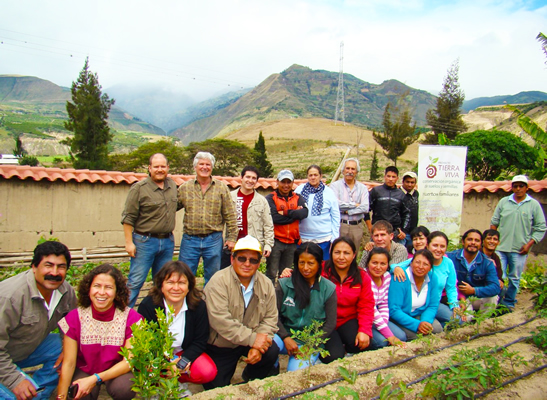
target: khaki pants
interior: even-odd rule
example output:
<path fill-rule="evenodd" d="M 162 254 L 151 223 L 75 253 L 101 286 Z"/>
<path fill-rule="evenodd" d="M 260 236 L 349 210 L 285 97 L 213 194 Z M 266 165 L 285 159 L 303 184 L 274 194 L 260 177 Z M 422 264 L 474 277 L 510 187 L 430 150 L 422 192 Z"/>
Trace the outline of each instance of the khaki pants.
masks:
<path fill-rule="evenodd" d="M 361 241 L 362 241 L 364 227 L 364 223 L 362 220 L 356 225 L 352 225 L 342 222 L 340 224 L 340 236 L 346 236 L 351 238 L 355 245 L 357 250 L 358 254 L 362 247 Z"/>

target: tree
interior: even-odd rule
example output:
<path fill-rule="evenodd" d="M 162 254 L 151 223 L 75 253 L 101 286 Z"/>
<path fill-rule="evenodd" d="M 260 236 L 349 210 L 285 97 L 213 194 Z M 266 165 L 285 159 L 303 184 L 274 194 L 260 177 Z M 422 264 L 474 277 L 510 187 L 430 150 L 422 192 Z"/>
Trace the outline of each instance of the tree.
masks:
<path fill-rule="evenodd" d="M 171 141 L 165 140 L 147 143 L 142 145 L 135 150 L 128 154 L 116 154 L 109 157 L 109 161 L 112 169 L 127 172 L 147 172 L 150 156 L 156 153 L 162 153 L 167 157 L 169 164 L 171 174 L 177 174 L 192 173 L 192 170 L 188 170 L 189 159 L 184 147 L 178 146 Z"/>
<path fill-rule="evenodd" d="M 109 110 L 114 103 L 114 99 L 110 99 L 106 93 L 102 94 L 97 74 L 89 71 L 89 61 L 87 57 L 84 66 L 80 73 L 77 81 L 72 83 L 71 92 L 73 102 L 67 101 L 66 107 L 68 115 L 68 120 L 65 124 L 65 128 L 75 134 L 72 138 L 67 139 L 65 143 L 69 145 L 74 159 L 75 168 L 104 169 L 108 166 L 108 145 L 113 136 L 107 122 Z"/>
<path fill-rule="evenodd" d="M 375 181 L 379 179 L 381 175 L 380 176 L 379 170 L 379 166 L 377 152 L 378 154 L 377 148 L 375 147 L 372 161 L 371 166 L 370 175 L 370 179 L 371 181 Z"/>
<path fill-rule="evenodd" d="M 13 154 L 14 156 L 23 157 L 27 155 L 27 151 L 24 148 L 21 137 L 22 135 L 20 134 L 16 136 L 15 141 L 15 147 L 13 151 Z"/>
<path fill-rule="evenodd" d="M 526 169 L 533 169 L 538 161 L 538 154 L 537 150 L 527 144 L 521 139 L 509 132 L 492 130 L 491 131 L 481 130 L 462 134 L 449 144 L 457 146 L 467 146 L 467 173 L 475 180 L 493 180 L 500 176 L 501 172 L 513 172 L 516 168 L 517 172 Z"/>
<path fill-rule="evenodd" d="M 440 134 L 444 134 L 448 139 L 453 140 L 459 133 L 464 132 L 467 128 L 462 118 L 460 110 L 465 98 L 464 92 L 460 88 L 458 80 L 459 66 L 458 60 L 456 60 L 449 69 L 443 83 L 443 87 L 437 99 L 436 108 L 428 110 L 426 114 L 427 123 L 431 126 L 433 133 L 426 138 L 426 143 L 438 144 L 438 140 Z"/>
<path fill-rule="evenodd" d="M 254 153 L 253 157 L 254 161 L 254 165 L 259 171 L 261 177 L 272 177 L 273 173 L 272 163 L 268 161 L 266 151 L 265 141 L 261 130 L 254 146 Z"/>
<path fill-rule="evenodd" d="M 242 168 L 247 165 L 251 165 L 253 161 L 253 152 L 250 148 L 239 142 L 225 139 L 209 139 L 202 142 L 194 142 L 189 144 L 186 149 L 188 163 L 186 166 L 187 170 L 193 171 L 192 161 L 196 153 L 200 151 L 205 151 L 209 152 L 215 156 L 216 162 L 213 171 L 213 175 L 228 176 L 239 176 Z"/>
<path fill-rule="evenodd" d="M 373 138 L 383 149 L 386 156 L 396 164 L 398 158 L 405 152 L 407 147 L 418 139 L 418 135 L 415 134 L 416 128 L 416 123 L 412 124 L 412 119 L 408 104 L 405 99 L 406 94 L 401 94 L 396 103 L 390 102 L 386 105 L 383 116 L 383 132 L 377 132 L 373 131 Z"/>
<path fill-rule="evenodd" d="M 540 43 L 542 47 L 542 49 L 546 56 L 547 56 L 547 36 L 544 34 L 540 32 L 536 38 Z M 547 60 L 545 63 L 547 64 Z"/>

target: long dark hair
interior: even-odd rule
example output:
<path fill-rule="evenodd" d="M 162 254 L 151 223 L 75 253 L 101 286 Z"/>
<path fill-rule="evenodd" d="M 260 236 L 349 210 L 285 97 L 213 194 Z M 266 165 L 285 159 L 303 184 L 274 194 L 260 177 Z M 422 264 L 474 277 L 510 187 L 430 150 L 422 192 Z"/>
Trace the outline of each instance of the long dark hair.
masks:
<path fill-rule="evenodd" d="M 391 260 L 391 256 L 388 250 L 384 248 L 378 247 L 374 247 L 368 254 L 368 255 L 365 261 L 365 269 L 369 270 L 368 269 L 368 265 L 372 257 L 373 256 L 377 254 L 381 254 L 386 256 L 388 261 L 388 272 L 389 270 L 389 264 Z"/>
<path fill-rule="evenodd" d="M 429 262 L 431 266 L 431 269 L 433 269 L 434 265 L 434 257 L 431 251 L 426 248 L 425 249 L 419 250 L 415 253 L 412 259 L 411 264 L 415 257 L 416 258 L 418 256 L 422 256 L 426 258 Z"/>
<path fill-rule="evenodd" d="M 116 294 L 113 305 L 122 311 L 124 311 L 129 302 L 129 290 L 126 285 L 127 280 L 119 270 L 110 264 L 101 264 L 84 276 L 81 280 L 78 287 L 78 302 L 80 306 L 85 308 L 90 307 L 92 303 L 89 294 L 91 286 L 95 277 L 101 274 L 105 274 L 110 276 L 114 279 L 116 288 Z"/>
<path fill-rule="evenodd" d="M 330 276 L 334 277 L 337 281 L 341 283 L 340 277 L 337 272 L 333 261 L 333 254 L 334 250 L 338 243 L 344 243 L 348 244 L 351 248 L 356 257 L 356 246 L 353 241 L 348 236 L 344 236 L 338 238 L 333 241 L 331 248 L 330 254 L 330 258 L 325 264 L 325 272 Z M 356 258 L 354 257 L 349 267 L 348 272 L 347 278 L 353 278 L 353 284 L 362 284 L 361 274 L 356 261 Z"/>
<path fill-rule="evenodd" d="M 165 263 L 158 273 L 154 276 L 154 284 L 149 293 L 152 297 L 154 304 L 158 306 L 163 305 L 164 296 L 162 290 L 163 283 L 173 275 L 174 273 L 185 276 L 188 282 L 188 293 L 186 296 L 187 305 L 190 310 L 194 310 L 198 305 L 202 297 L 201 291 L 196 286 L 196 280 L 191 270 L 188 265 L 181 261 L 170 261 Z"/>
<path fill-rule="evenodd" d="M 314 257 L 318 264 L 318 270 L 315 279 L 314 285 L 316 284 L 321 276 L 323 256 L 323 251 L 319 245 L 311 242 L 305 242 L 295 251 L 294 258 L 294 269 L 291 277 L 295 292 L 295 302 L 300 309 L 303 309 L 307 307 L 310 301 L 311 295 L 311 288 L 308 283 L 302 275 L 298 267 L 300 255 L 304 253 L 308 253 Z"/>

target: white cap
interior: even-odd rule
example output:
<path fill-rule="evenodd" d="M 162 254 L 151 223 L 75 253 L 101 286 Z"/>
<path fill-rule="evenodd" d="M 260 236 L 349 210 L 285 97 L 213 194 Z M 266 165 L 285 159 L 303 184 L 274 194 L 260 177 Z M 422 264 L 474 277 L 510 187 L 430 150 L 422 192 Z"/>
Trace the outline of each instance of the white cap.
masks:
<path fill-rule="evenodd" d="M 404 180 L 405 176 L 406 178 L 407 176 L 417 180 L 417 174 L 411 171 L 410 171 L 403 173 L 402 179 Z"/>
<path fill-rule="evenodd" d="M 524 183 L 528 186 L 528 180 L 526 176 L 524 175 L 517 175 L 513 177 L 512 182 L 513 183 L 519 182 Z"/>
<path fill-rule="evenodd" d="M 285 179 L 289 179 L 292 183 L 294 181 L 294 177 L 293 173 L 289 170 L 285 169 L 285 170 L 280 171 L 277 177 L 277 180 L 281 182 L 281 181 Z"/>
<path fill-rule="evenodd" d="M 262 250 L 259 241 L 255 238 L 249 235 L 247 235 L 237 241 L 232 251 L 235 252 L 241 250 L 249 250 L 256 251 L 261 254 L 262 254 Z"/>

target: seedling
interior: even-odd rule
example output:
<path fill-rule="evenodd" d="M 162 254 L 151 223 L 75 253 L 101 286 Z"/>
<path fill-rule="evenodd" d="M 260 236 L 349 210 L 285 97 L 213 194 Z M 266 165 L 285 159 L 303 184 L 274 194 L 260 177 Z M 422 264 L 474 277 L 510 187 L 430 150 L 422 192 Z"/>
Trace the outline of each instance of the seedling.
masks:
<path fill-rule="evenodd" d="M 389 383 L 389 382 L 393 376 L 392 374 L 388 374 L 384 379 L 380 372 L 376 378 L 376 383 L 380 390 L 379 396 L 380 400 L 399 399 L 403 399 L 406 394 L 410 393 L 413 389 L 408 388 L 405 383 L 401 381 L 398 385 L 394 387 L 393 384 Z"/>
<path fill-rule="evenodd" d="M 283 390 L 283 385 L 281 380 L 277 379 L 278 380 L 272 380 L 268 382 L 263 385 L 263 389 L 265 393 L 267 398 L 276 398 L 280 396 L 282 394 Z"/>
<path fill-rule="evenodd" d="M 434 352 L 436 349 L 436 345 L 440 342 L 440 338 L 432 334 L 429 335 L 417 334 L 417 338 L 413 341 L 416 343 L 420 345 L 421 346 L 421 350 L 427 354 L 430 353 Z"/>
<path fill-rule="evenodd" d="M 511 351 L 506 348 L 503 348 L 503 354 L 502 354 L 504 358 L 509 360 L 511 364 L 512 370 L 514 375 L 517 375 L 515 368 L 521 365 L 528 365 L 528 362 L 516 351 L 511 352 Z"/>
<path fill-rule="evenodd" d="M 357 378 L 357 371 L 352 371 L 350 372 L 347 368 L 340 366 L 339 365 L 338 369 L 343 379 L 347 382 L 353 385 L 355 382 Z"/>
<path fill-rule="evenodd" d="M 310 367 L 312 364 L 313 355 L 319 354 L 322 358 L 328 356 L 329 352 L 321 347 L 330 339 L 326 338 L 323 338 L 324 332 L 321 328 L 323 323 L 319 321 L 313 320 L 311 324 L 307 326 L 302 330 L 296 330 L 292 329 L 290 330 L 293 337 L 302 344 L 299 348 L 297 359 L 307 361 Z M 309 383 L 311 373 L 310 368 L 307 368 L 307 379 Z"/>
<path fill-rule="evenodd" d="M 533 336 L 532 335 L 532 340 L 535 345 L 544 352 L 547 352 L 547 327 L 543 326 L 539 326 L 537 332 L 532 332 Z"/>

